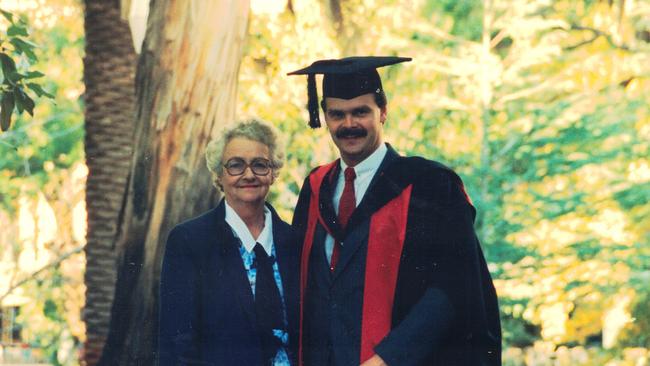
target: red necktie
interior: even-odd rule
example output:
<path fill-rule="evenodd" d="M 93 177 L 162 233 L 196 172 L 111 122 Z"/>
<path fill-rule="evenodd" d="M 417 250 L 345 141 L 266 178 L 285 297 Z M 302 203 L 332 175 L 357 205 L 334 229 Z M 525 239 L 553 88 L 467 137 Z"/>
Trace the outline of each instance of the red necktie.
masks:
<path fill-rule="evenodd" d="M 356 206 L 356 201 L 354 187 L 354 180 L 356 176 L 354 169 L 350 167 L 346 168 L 344 173 L 345 179 L 345 185 L 339 202 L 338 221 L 342 229 L 344 230 L 350 217 Z M 337 239 L 335 241 L 330 262 L 330 270 L 334 272 L 338 259 L 342 244 Z"/>

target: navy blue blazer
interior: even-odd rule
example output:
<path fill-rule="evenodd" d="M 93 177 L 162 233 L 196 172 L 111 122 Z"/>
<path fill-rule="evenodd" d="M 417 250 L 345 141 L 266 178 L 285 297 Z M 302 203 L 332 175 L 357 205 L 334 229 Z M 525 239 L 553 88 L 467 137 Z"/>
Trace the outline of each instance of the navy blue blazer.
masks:
<path fill-rule="evenodd" d="M 225 220 L 225 205 L 223 200 L 218 206 L 202 215 L 180 224 L 173 228 L 168 237 L 163 261 L 160 284 L 160 318 L 158 350 L 159 366 L 198 365 L 262 365 L 262 356 L 252 292 L 238 248 L 239 244 Z M 298 319 L 299 265 L 298 248 L 289 225 L 281 220 L 273 208 L 267 204 L 272 213 L 273 221 L 273 238 L 282 281 L 290 342 L 289 353 L 294 365 L 297 345 Z"/>

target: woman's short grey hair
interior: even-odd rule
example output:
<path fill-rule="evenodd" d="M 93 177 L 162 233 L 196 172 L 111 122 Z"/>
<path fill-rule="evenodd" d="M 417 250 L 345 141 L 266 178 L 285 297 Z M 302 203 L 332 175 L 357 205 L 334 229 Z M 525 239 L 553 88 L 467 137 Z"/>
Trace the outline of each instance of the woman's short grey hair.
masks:
<path fill-rule="evenodd" d="M 276 128 L 269 123 L 259 119 L 252 118 L 238 122 L 231 126 L 226 127 L 217 138 L 208 143 L 205 154 L 208 168 L 212 174 L 214 179 L 221 177 L 223 173 L 223 154 L 226 146 L 232 139 L 240 137 L 264 144 L 269 148 L 272 168 L 272 174 L 277 177 L 280 169 L 284 163 L 284 145 L 282 136 Z"/>

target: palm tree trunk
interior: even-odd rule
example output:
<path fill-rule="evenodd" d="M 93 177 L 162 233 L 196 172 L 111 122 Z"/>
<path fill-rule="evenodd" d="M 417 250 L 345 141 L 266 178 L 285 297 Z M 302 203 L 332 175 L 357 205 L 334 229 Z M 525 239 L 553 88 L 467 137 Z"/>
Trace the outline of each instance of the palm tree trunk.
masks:
<path fill-rule="evenodd" d="M 117 1 L 85 0 L 85 12 L 86 54 L 84 61 L 85 103 L 85 155 L 89 172 L 86 185 L 86 202 L 88 217 L 87 241 L 85 252 L 87 262 L 85 275 L 86 293 L 86 302 L 83 313 L 87 336 L 81 363 L 91 366 L 97 364 L 108 332 L 116 275 L 116 258 L 115 241 L 118 230 L 117 224 L 124 194 L 131 160 L 133 135 L 133 118 L 135 94 L 134 84 L 136 60 L 128 24 L 120 18 L 120 10 Z"/>

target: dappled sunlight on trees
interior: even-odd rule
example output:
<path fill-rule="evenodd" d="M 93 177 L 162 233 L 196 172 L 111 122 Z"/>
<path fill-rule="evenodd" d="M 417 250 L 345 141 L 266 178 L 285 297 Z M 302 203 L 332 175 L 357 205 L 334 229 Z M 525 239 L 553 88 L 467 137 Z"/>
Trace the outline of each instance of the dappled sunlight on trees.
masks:
<path fill-rule="evenodd" d="M 52 101 L 44 99 L 37 100 L 33 117 L 17 114 L 10 130 L 0 134 L 0 223 L 2 230 L 0 237 L 0 256 L 2 260 L 0 275 L 0 303 L 4 308 L 18 306 L 16 325 L 22 331 L 20 337 L 2 340 L 5 361 L 45 361 L 54 364 L 73 365 L 78 363 L 78 348 L 85 336 L 85 328 L 79 317 L 84 301 L 83 273 L 85 260 L 81 250 L 85 240 L 85 207 L 84 202 L 85 166 L 81 163 L 83 128 L 82 106 L 79 99 L 84 89 L 81 79 L 82 33 L 82 19 L 80 5 L 74 0 L 56 0 L 43 3 L 24 1 L 3 1 L 0 5 L 3 9 L 26 17 L 30 33 L 30 41 L 36 44 L 35 52 L 38 58 L 34 68 L 47 75 L 39 79 L 45 89 L 56 97 Z M 16 360 L 15 354 L 28 355 L 27 360 L 23 356 Z"/>
<path fill-rule="evenodd" d="M 285 220 L 290 220 L 302 181 L 312 168 L 338 156 L 326 129 L 312 130 L 307 126 L 305 79 L 285 75 L 317 59 L 367 54 L 409 56 L 415 60 L 380 71 L 389 101 L 385 137 L 400 153 L 419 155 L 445 163 L 459 172 L 478 211 L 476 226 L 500 297 L 505 365 L 642 365 L 650 360 L 650 59 L 650 2 L 646 0 L 587 1 L 421 0 L 407 2 L 394 0 L 297 0 L 270 2 L 252 1 L 247 40 L 239 72 L 237 117 L 253 115 L 274 123 L 285 134 L 288 160 L 271 190 L 270 200 Z M 81 228 L 70 224 L 86 213 L 71 182 L 81 179 L 83 152 L 81 60 L 82 48 L 82 13 L 77 0 L 38 1 L 39 6 L 16 5 L 9 10 L 26 14 L 39 54 L 37 69 L 46 74 L 44 88 L 56 96 L 55 102 L 37 102 L 34 119 L 17 118 L 9 131 L 0 135 L 0 207 L 2 264 L 14 283 L 83 244 Z M 83 294 L 81 253 L 74 253 L 12 293 L 30 299 L 19 318 L 31 347 L 44 347 L 52 363 L 85 339 L 78 312 Z M 48 205 L 50 231 L 34 222 L 19 227 L 21 218 L 39 205 Z M 22 258 L 32 258 L 33 268 L 16 270 Z"/>
<path fill-rule="evenodd" d="M 81 251 L 85 242 L 86 219 L 84 197 L 84 187 L 87 171 L 84 165 L 79 162 L 69 169 L 50 172 L 50 181 L 44 184 L 34 196 L 22 195 L 17 201 L 15 219 L 4 221 L 2 243 L 13 244 L 2 247 L 0 287 L 0 301 L 4 307 L 16 307 L 20 309 L 16 320 L 22 329 L 21 336 L 11 340 L 3 339 L 5 361 L 11 361 L 11 354 L 24 348 L 28 348 L 28 359 L 19 359 L 14 361 L 57 361 L 64 365 L 76 363 L 79 344 L 85 339 L 85 327 L 81 320 L 81 308 L 84 302 L 83 272 L 85 265 L 85 259 Z"/>

